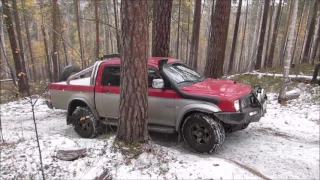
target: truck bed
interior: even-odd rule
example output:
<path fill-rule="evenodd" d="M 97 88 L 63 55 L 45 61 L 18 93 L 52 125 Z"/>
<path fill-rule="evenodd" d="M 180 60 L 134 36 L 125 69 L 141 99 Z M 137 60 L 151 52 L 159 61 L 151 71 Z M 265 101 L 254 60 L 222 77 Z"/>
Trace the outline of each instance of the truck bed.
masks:
<path fill-rule="evenodd" d="M 51 102 L 54 108 L 61 109 L 67 110 L 68 108 L 69 102 L 73 100 L 74 99 L 83 99 L 90 103 L 94 103 L 94 88 L 95 87 L 90 84 L 90 77 L 86 77 L 88 78 L 75 79 L 70 81 L 70 84 L 67 84 L 66 81 L 51 83 L 49 85 L 49 91 L 51 98 Z"/>
<path fill-rule="evenodd" d="M 70 85 L 88 85 L 89 87 L 90 83 L 90 77 L 85 77 L 87 78 L 75 79 L 70 81 Z M 56 84 L 61 84 L 65 85 L 67 84 L 66 81 L 64 81 L 55 83 Z"/>

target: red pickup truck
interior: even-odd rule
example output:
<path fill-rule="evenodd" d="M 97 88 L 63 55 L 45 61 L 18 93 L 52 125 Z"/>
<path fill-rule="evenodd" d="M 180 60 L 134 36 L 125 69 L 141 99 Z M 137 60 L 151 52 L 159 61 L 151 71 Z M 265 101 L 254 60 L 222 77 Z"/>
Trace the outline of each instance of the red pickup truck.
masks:
<path fill-rule="evenodd" d="M 218 150 L 224 142 L 225 134 L 246 128 L 250 123 L 259 121 L 266 111 L 266 92 L 259 86 L 253 87 L 230 80 L 219 80 L 210 78 L 206 78 L 190 68 L 178 59 L 159 57 L 151 57 L 148 61 L 148 82 L 149 86 L 148 91 L 148 127 L 150 131 L 155 131 L 165 133 L 172 133 L 177 132 L 181 134 L 186 144 L 193 150 L 200 153 L 211 153 Z M 50 108 L 62 109 L 67 110 L 67 124 L 72 124 L 75 130 L 81 137 L 88 138 L 93 138 L 107 125 L 118 126 L 120 90 L 120 60 L 119 56 L 107 56 L 103 60 L 99 60 L 92 66 L 72 75 L 65 81 L 54 83 L 50 83 L 49 88 L 50 100 L 46 101 Z"/>

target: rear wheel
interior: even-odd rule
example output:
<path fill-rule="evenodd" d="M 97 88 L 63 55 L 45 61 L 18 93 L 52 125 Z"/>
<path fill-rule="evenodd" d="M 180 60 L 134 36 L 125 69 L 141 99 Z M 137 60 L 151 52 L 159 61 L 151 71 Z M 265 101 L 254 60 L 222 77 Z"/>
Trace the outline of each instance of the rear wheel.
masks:
<path fill-rule="evenodd" d="M 99 125 L 93 114 L 90 109 L 91 108 L 85 107 L 77 107 L 72 114 L 73 117 L 74 115 L 73 126 L 74 124 L 74 129 L 78 135 L 79 135 L 84 138 L 93 138 L 97 136 L 99 131 Z"/>
<path fill-rule="evenodd" d="M 222 145 L 225 139 L 225 132 L 223 127 L 221 123 L 212 117 L 205 114 L 199 113 L 194 113 L 187 117 L 184 124 L 183 123 L 182 130 L 183 138 L 185 142 L 189 147 L 191 149 L 196 152 L 201 153 L 208 153 L 210 154 L 219 150 L 219 149 Z"/>

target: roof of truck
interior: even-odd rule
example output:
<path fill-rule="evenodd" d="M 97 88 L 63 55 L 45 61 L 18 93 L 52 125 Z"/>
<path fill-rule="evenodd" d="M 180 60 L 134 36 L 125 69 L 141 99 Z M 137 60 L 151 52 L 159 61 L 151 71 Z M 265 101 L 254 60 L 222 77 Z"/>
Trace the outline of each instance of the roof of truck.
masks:
<path fill-rule="evenodd" d="M 168 59 L 168 63 L 169 62 L 181 61 L 179 59 L 168 57 L 149 57 L 148 60 L 148 65 L 152 65 L 153 66 L 158 67 L 158 64 L 159 60 L 164 59 Z M 103 63 L 103 64 L 107 64 L 114 65 L 120 64 L 120 58 L 114 58 L 110 59 L 105 59 Z"/>

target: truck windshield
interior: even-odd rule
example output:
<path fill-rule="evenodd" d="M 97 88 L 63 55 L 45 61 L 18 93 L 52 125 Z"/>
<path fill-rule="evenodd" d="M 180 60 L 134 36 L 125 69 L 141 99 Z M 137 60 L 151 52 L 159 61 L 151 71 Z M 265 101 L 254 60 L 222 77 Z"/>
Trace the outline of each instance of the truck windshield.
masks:
<path fill-rule="evenodd" d="M 202 80 L 202 76 L 200 74 L 183 64 L 174 64 L 172 65 L 163 69 L 163 70 L 169 77 L 171 79 L 177 84 L 190 83 L 194 83 Z"/>

